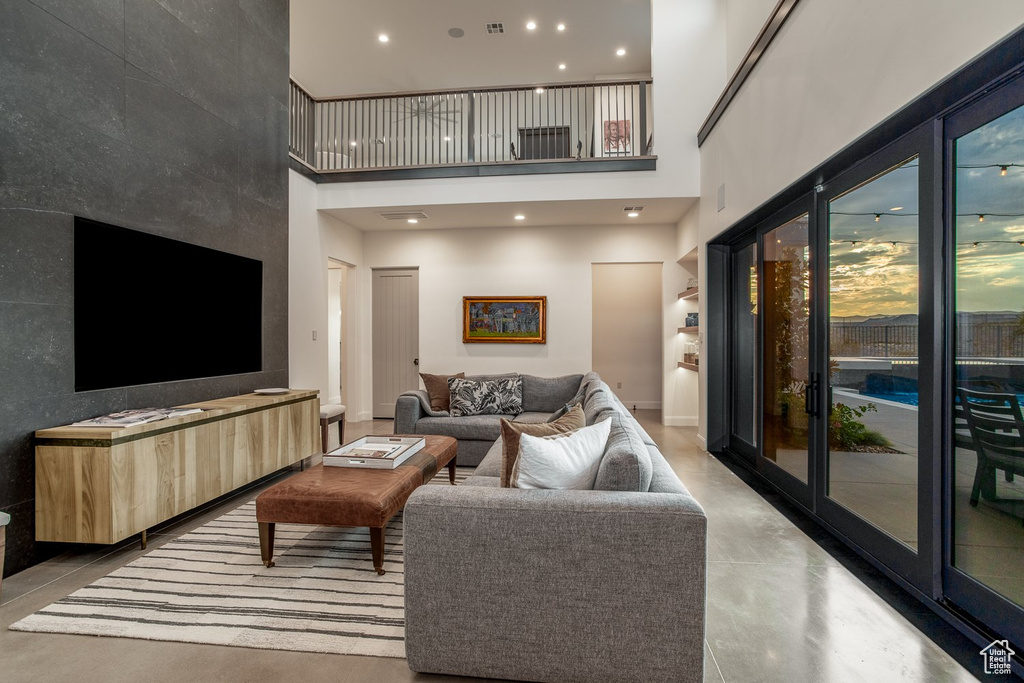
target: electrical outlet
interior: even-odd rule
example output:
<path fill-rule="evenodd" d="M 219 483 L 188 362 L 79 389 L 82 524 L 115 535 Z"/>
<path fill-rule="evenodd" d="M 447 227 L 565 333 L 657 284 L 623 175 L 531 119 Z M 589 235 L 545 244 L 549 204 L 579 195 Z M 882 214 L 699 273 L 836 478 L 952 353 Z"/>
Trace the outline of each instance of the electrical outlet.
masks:
<path fill-rule="evenodd" d="M 617 389 L 621 389 L 622 387 L 622 382 L 617 382 Z"/>

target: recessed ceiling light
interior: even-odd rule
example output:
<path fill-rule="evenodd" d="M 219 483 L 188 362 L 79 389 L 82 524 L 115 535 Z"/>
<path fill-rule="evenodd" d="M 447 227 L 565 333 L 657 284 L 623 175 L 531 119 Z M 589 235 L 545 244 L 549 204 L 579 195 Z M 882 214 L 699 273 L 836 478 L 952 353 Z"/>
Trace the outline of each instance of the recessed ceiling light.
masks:
<path fill-rule="evenodd" d="M 357 146 L 357 142 L 353 140 L 353 141 L 350 142 L 350 146 L 352 147 L 356 147 Z"/>
<path fill-rule="evenodd" d="M 461 38 L 465 35 L 465 31 L 461 28 L 457 27 L 453 27 L 448 30 L 448 35 L 453 38 Z"/>
<path fill-rule="evenodd" d="M 563 64 L 559 64 L 558 68 L 561 70 L 565 70 L 566 68 L 566 64 L 562 63 Z"/>
<path fill-rule="evenodd" d="M 419 219 L 411 218 L 406 221 L 410 224 L 417 224 Z"/>
<path fill-rule="evenodd" d="M 898 207 L 893 207 L 889 210 L 892 211 L 899 211 L 903 209 L 905 207 L 901 206 L 896 206 Z"/>
<path fill-rule="evenodd" d="M 450 136 L 446 136 L 442 139 L 446 142 L 452 141 L 450 140 L 452 139 Z"/>
<path fill-rule="evenodd" d="M 560 31 L 564 31 L 565 29 L 565 24 L 563 23 L 559 23 L 557 26 L 557 30 Z"/>
<path fill-rule="evenodd" d="M 389 37 L 385 34 L 381 34 L 378 36 L 378 40 L 383 43 L 387 43 L 389 41 Z"/>
<path fill-rule="evenodd" d="M 518 214 L 514 216 L 515 221 L 516 220 L 525 220 L 525 215 L 519 214 Z"/>
<path fill-rule="evenodd" d="M 545 92 L 545 90 L 543 87 L 539 87 L 535 89 L 535 91 L 537 94 L 541 94 Z"/>
<path fill-rule="evenodd" d="M 626 54 L 626 50 L 623 48 L 619 48 L 616 52 L 617 57 L 618 56 L 623 56 Z"/>
<path fill-rule="evenodd" d="M 626 215 L 630 218 L 635 218 L 639 216 L 639 213 L 637 212 L 631 212 Z"/>
<path fill-rule="evenodd" d="M 526 28 L 529 30 L 533 30 L 536 29 L 536 23 L 532 21 L 531 21 L 526 24 Z"/>

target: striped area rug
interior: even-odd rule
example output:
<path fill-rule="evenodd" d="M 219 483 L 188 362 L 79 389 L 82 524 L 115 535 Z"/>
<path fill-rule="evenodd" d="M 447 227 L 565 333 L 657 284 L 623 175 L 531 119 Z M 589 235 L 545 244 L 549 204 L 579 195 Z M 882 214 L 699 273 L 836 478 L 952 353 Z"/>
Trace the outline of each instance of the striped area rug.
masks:
<path fill-rule="evenodd" d="M 402 513 L 396 515 L 387 528 L 384 563 L 385 576 L 378 576 L 372 567 L 368 529 L 277 524 L 274 568 L 265 568 L 261 563 L 254 500 L 153 550 L 112 573 L 10 626 L 10 630 L 120 637 L 271 649 L 403 658 L 404 652 L 404 589 Z M 450 485 L 443 470 L 430 485 Z M 457 484 L 472 473 L 472 468 L 458 468 Z"/>

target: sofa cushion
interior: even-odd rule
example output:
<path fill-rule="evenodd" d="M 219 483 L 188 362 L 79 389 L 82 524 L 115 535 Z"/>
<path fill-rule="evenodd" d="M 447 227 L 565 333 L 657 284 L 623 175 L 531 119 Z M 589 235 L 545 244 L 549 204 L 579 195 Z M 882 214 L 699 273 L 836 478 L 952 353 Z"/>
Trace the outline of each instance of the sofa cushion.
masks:
<path fill-rule="evenodd" d="M 593 488 L 605 452 L 611 425 L 610 421 L 604 421 L 595 425 L 578 429 L 568 434 L 544 437 L 536 437 L 525 433 L 520 436 L 519 456 L 515 464 L 512 480 L 516 488 L 531 489 L 587 490 Z"/>
<path fill-rule="evenodd" d="M 583 412 L 578 406 L 559 419 L 550 423 L 524 423 L 505 420 L 501 420 L 502 458 L 500 474 L 502 487 L 510 487 L 512 474 L 519 453 L 520 437 L 524 434 L 541 437 L 568 433 L 585 426 Z"/>
<path fill-rule="evenodd" d="M 419 373 L 430 399 L 431 409 L 436 412 L 443 411 L 449 411 L 450 405 L 450 393 L 448 382 L 449 377 L 465 378 L 465 374 L 462 372 L 452 375 L 438 375 L 423 373 Z"/>
<path fill-rule="evenodd" d="M 495 476 L 490 476 L 474 475 L 467 478 L 462 484 L 462 486 L 490 487 L 495 488 L 499 488 L 499 479 Z"/>
<path fill-rule="evenodd" d="M 433 417 L 448 417 L 449 413 L 447 409 L 442 411 L 437 411 L 433 410 L 429 394 L 424 390 L 415 390 L 404 392 L 400 397 L 404 396 L 415 397 L 419 402 L 425 415 Z M 398 410 L 398 404 L 396 404 L 396 413 Z M 398 419 L 397 413 L 395 418 Z"/>
<path fill-rule="evenodd" d="M 494 380 L 473 380 L 452 377 L 448 379 L 451 396 L 450 413 L 452 417 L 495 414 L 507 414 L 516 415 L 522 412 L 522 379 L 518 376 Z"/>
<path fill-rule="evenodd" d="M 551 413 L 556 411 L 566 404 L 576 393 L 581 385 L 582 375 L 577 374 L 550 378 L 527 375 L 522 375 L 522 398 L 524 411 Z"/>
<path fill-rule="evenodd" d="M 552 415 L 546 412 L 524 412 L 516 415 L 513 421 L 517 423 L 538 424 L 549 422 L 553 422 L 555 420 L 549 419 Z"/>
<path fill-rule="evenodd" d="M 650 453 L 637 432 L 630 423 L 631 419 L 613 410 L 608 417 L 611 427 L 606 450 L 599 466 L 593 488 L 599 490 L 647 492 L 651 484 L 653 468 Z"/>
<path fill-rule="evenodd" d="M 513 415 L 479 415 L 462 417 L 424 417 L 417 421 L 416 430 L 418 434 L 450 435 L 460 441 L 473 440 L 493 442 L 501 435 L 500 420 L 503 417 L 511 419 Z"/>
<path fill-rule="evenodd" d="M 490 447 L 474 471 L 474 475 L 485 476 L 500 477 L 502 464 L 503 452 L 503 440 L 500 436 Z"/>
<path fill-rule="evenodd" d="M 612 400 L 608 394 L 602 391 L 595 391 L 588 396 L 583 405 L 584 412 L 588 426 L 600 420 L 604 413 L 609 412 L 614 412 Z"/>

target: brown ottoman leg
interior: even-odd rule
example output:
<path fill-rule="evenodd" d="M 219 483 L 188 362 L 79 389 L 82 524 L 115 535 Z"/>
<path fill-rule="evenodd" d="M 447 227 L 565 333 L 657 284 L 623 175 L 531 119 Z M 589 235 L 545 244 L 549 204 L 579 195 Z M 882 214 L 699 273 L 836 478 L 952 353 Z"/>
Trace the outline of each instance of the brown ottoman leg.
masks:
<path fill-rule="evenodd" d="M 274 546 L 275 523 L 271 522 L 258 522 L 261 554 L 262 560 L 266 567 L 273 567 L 275 563 L 272 561 Z"/>
<path fill-rule="evenodd" d="M 372 559 L 374 568 L 378 575 L 384 575 L 385 571 L 383 568 L 383 560 L 385 529 L 384 527 L 369 527 L 371 542 Z"/>
<path fill-rule="evenodd" d="M 456 460 L 454 459 L 450 460 L 447 466 L 449 471 L 449 477 L 451 485 L 455 485 L 456 481 Z"/>

